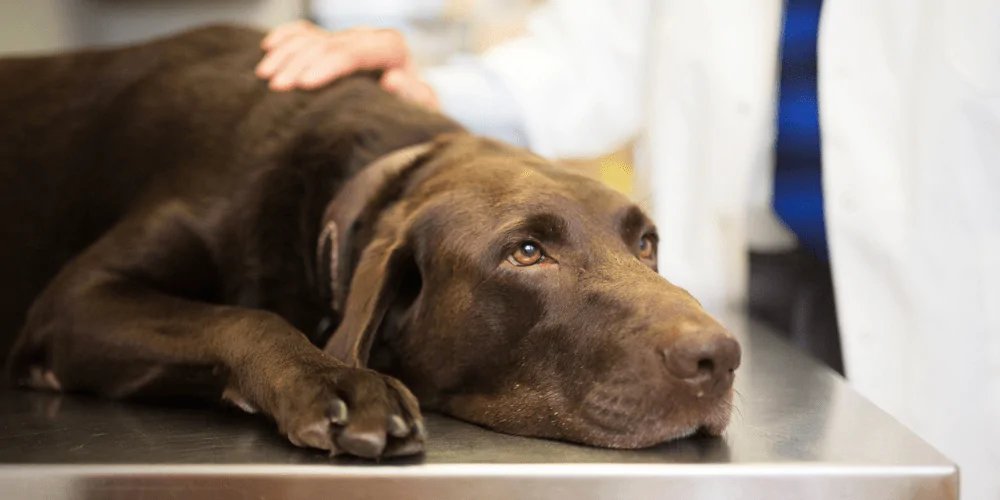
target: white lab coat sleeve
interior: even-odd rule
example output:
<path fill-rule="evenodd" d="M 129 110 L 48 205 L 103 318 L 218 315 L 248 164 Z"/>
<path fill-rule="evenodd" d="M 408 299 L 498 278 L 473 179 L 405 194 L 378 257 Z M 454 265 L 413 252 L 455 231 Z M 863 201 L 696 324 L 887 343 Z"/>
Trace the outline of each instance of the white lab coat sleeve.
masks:
<path fill-rule="evenodd" d="M 501 44 L 482 55 L 482 65 L 500 80 L 512 97 L 521 118 L 529 147 L 540 155 L 554 158 L 593 157 L 612 151 L 631 140 L 640 128 L 642 120 L 641 90 L 644 79 L 650 0 L 551 0 L 532 13 L 526 24 L 526 33 Z"/>
<path fill-rule="evenodd" d="M 422 77 L 432 88 L 438 96 L 441 112 L 457 121 L 473 133 L 489 137 L 522 147 L 529 146 L 525 132 L 524 119 L 516 101 L 504 82 L 496 73 L 491 71 L 477 58 L 456 58 L 448 64 L 429 68 L 423 71 Z"/>

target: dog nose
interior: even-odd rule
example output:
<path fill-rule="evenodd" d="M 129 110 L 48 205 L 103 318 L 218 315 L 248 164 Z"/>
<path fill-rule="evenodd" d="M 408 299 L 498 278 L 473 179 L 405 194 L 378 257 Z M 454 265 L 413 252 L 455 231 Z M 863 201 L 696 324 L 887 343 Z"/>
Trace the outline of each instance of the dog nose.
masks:
<path fill-rule="evenodd" d="M 698 396 L 719 394 L 730 389 L 741 360 L 741 347 L 728 331 L 718 326 L 711 327 L 691 327 L 684 329 L 669 347 L 663 350 L 663 354 L 667 368 L 673 375 L 686 381 L 693 386 Z"/>

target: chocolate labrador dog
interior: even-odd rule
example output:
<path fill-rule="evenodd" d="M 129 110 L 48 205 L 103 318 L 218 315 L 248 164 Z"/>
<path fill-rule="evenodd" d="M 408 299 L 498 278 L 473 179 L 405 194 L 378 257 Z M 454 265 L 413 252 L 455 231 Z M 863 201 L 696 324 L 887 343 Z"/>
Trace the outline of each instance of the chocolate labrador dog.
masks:
<path fill-rule="evenodd" d="M 657 274 L 657 237 L 653 224 L 635 204 L 607 187 L 517 148 L 470 135 L 454 122 L 384 93 L 372 75 L 357 74 L 314 92 L 273 93 L 254 74 L 262 32 L 232 27 L 210 27 L 130 46 L 0 61 L 0 264 L 6 282 L 0 291 L 0 324 L 10 383 L 42 390 L 92 393 L 113 398 L 216 398 L 268 416 L 293 444 L 370 458 L 415 454 L 425 448 L 421 409 L 441 412 L 503 432 L 619 448 L 644 447 L 697 432 L 721 433 L 729 419 L 740 344 L 687 293 Z"/>

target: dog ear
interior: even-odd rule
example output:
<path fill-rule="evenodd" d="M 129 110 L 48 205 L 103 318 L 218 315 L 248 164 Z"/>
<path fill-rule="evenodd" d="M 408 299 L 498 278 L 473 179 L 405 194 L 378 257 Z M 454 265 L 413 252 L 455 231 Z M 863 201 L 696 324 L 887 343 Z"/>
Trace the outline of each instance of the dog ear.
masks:
<path fill-rule="evenodd" d="M 327 344 L 325 351 L 346 363 L 361 366 L 366 363 L 373 337 L 395 295 L 401 268 L 405 260 L 413 257 L 408 245 L 402 209 L 386 210 L 387 206 L 400 196 L 409 175 L 435 147 L 435 143 L 426 143 L 399 150 L 376 161 L 354 176 L 327 207 L 317 253 L 321 292 L 341 321 L 337 330 Z M 373 235 L 377 221 L 380 232 Z"/>
<path fill-rule="evenodd" d="M 423 143 L 396 151 L 377 160 L 363 169 L 341 188 L 339 193 L 328 205 L 325 213 L 317 251 L 317 266 L 321 279 L 319 283 L 321 296 L 328 300 L 333 311 L 342 317 L 351 277 L 351 271 L 360 254 L 358 241 L 363 239 L 362 231 L 373 229 L 370 224 L 363 224 L 366 218 L 371 219 L 372 215 L 399 196 L 405 182 L 406 174 L 421 162 L 434 147 L 435 143 Z"/>
<path fill-rule="evenodd" d="M 409 244 L 405 223 L 388 223 L 391 234 L 378 235 L 364 250 L 350 285 L 350 292 L 346 301 L 345 313 L 339 326 L 325 347 L 327 353 L 350 366 L 360 367 L 366 365 L 375 336 L 390 306 L 396 298 L 407 262 L 413 259 L 412 249 Z"/>

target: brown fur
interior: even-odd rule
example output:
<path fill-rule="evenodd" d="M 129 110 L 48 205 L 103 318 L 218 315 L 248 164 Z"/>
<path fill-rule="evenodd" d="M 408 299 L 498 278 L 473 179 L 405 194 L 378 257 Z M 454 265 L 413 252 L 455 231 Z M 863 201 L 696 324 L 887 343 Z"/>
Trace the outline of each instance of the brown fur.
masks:
<path fill-rule="evenodd" d="M 0 292 L 0 339 L 12 383 L 53 390 L 95 393 L 116 398 L 225 397 L 251 411 L 263 411 L 294 444 L 372 457 L 419 453 L 424 441 L 418 404 L 506 432 L 618 447 L 648 446 L 702 428 L 718 434 L 728 422 L 733 371 L 739 360 L 739 346 L 690 296 L 655 273 L 655 258 L 641 258 L 638 241 L 654 232 L 651 222 L 628 200 L 609 189 L 519 149 L 469 135 L 449 119 L 405 103 L 381 91 L 372 75 L 356 75 L 314 92 L 272 93 L 252 74 L 262 33 L 239 28 L 211 27 L 128 47 L 0 61 L 0 215 L 0 264 L 7 282 Z M 547 255 L 537 266 L 516 267 L 507 258 L 525 239 L 538 243 Z M 417 144 L 411 155 L 389 154 Z"/>

